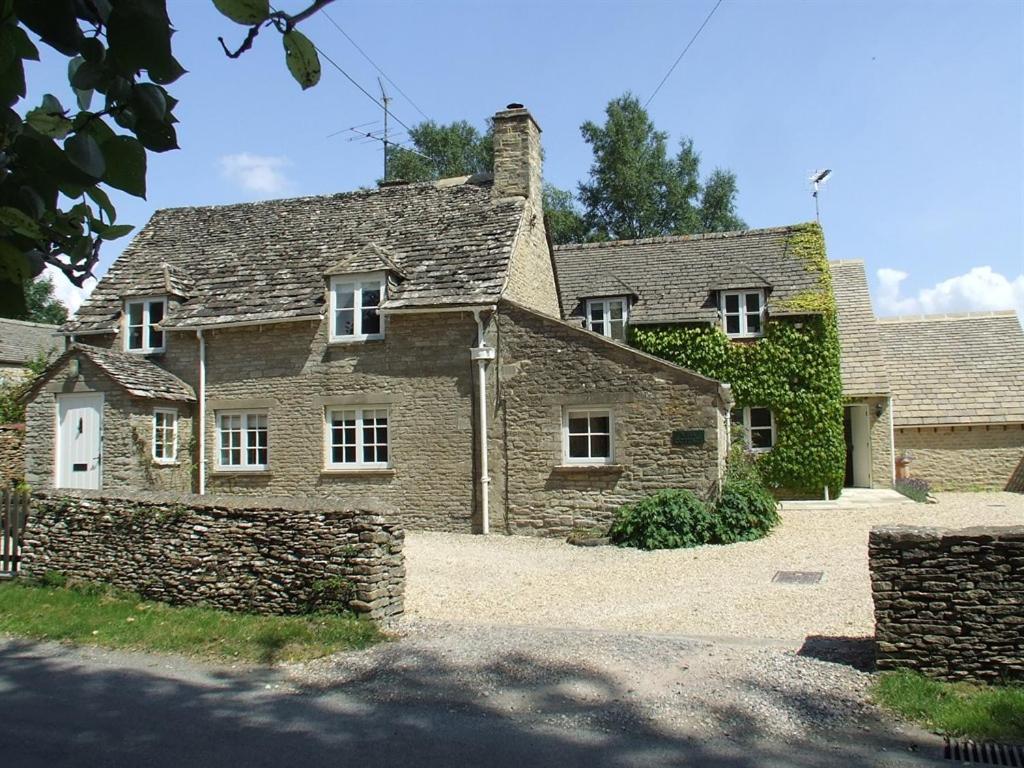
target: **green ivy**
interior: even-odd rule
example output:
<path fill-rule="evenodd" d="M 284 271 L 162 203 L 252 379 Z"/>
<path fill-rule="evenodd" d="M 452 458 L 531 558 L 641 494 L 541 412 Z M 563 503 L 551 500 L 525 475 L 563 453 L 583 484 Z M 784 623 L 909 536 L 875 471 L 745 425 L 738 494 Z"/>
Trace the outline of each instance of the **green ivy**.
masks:
<path fill-rule="evenodd" d="M 630 340 L 639 349 L 732 385 L 736 406 L 763 406 L 773 409 L 778 434 L 774 448 L 758 457 L 758 467 L 767 484 L 779 495 L 820 497 L 826 484 L 834 497 L 841 490 L 845 472 L 842 387 L 840 375 L 840 350 L 834 299 L 822 231 L 816 224 L 805 224 L 792 233 L 788 244 L 790 252 L 804 261 L 808 270 L 818 272 L 820 289 L 797 295 L 775 310 L 804 311 L 812 314 L 767 320 L 764 337 L 754 342 L 732 342 L 719 327 L 703 326 L 633 327 Z"/>

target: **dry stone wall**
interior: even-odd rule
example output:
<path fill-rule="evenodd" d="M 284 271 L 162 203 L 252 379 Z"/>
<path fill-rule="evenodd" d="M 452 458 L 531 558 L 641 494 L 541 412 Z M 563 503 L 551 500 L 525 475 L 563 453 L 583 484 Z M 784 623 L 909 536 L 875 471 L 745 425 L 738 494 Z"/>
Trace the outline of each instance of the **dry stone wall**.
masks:
<path fill-rule="evenodd" d="M 0 487 L 8 487 L 22 481 L 24 477 L 24 456 L 23 449 L 25 428 L 23 424 L 6 424 L 0 426 Z"/>
<path fill-rule="evenodd" d="M 909 668 L 939 679 L 995 682 L 1024 681 L 1024 527 L 981 527 L 956 530 L 896 526 L 873 529 L 869 541 L 869 558 L 876 619 L 877 667 L 882 670 Z"/>
<path fill-rule="evenodd" d="M 78 492 L 73 495 L 35 493 L 23 545 L 21 575 L 32 579 L 54 570 L 72 578 L 106 583 L 157 600 L 178 604 L 206 604 L 229 610 L 273 614 L 290 614 L 343 607 L 380 623 L 389 624 L 402 614 L 405 578 L 403 547 L 405 531 L 369 505 L 355 509 L 324 501 L 197 496 L 151 493 L 120 495 Z"/>

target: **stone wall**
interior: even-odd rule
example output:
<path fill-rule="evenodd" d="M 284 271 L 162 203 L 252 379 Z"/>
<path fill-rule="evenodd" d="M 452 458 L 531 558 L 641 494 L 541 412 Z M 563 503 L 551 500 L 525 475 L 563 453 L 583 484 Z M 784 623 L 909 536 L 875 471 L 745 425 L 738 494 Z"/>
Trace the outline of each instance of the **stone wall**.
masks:
<path fill-rule="evenodd" d="M 6 424 L 0 426 L 0 487 L 5 488 L 21 482 L 24 478 L 24 442 L 25 426 L 21 424 Z"/>
<path fill-rule="evenodd" d="M 869 540 L 869 560 L 875 609 L 877 654 L 877 667 L 882 670 L 909 668 L 943 680 L 1024 681 L 1024 526 L 953 530 L 896 526 L 872 529 Z"/>
<path fill-rule="evenodd" d="M 378 622 L 389 622 L 402 614 L 405 576 L 403 548 L 404 531 L 376 510 L 304 501 L 162 494 L 104 495 L 94 492 L 77 492 L 73 495 L 35 493 L 22 551 L 21 575 L 32 579 L 52 570 L 73 578 L 107 583 L 157 600 L 178 604 L 209 604 L 223 609 L 263 613 L 302 613 L 314 607 L 344 606 Z"/>
<path fill-rule="evenodd" d="M 870 431 L 872 487 L 877 488 L 892 488 L 894 482 L 893 471 L 893 456 L 892 445 L 893 437 L 891 428 L 889 407 L 889 398 L 861 398 L 868 404 Z M 876 412 L 881 405 L 881 413 Z"/>
<path fill-rule="evenodd" d="M 494 495 L 506 497 L 506 527 L 513 533 L 564 535 L 574 527 L 606 526 L 618 507 L 665 488 L 687 488 L 704 497 L 715 493 L 722 476 L 727 445 L 726 420 L 728 409 L 721 384 L 590 332 L 504 302 L 499 308 L 497 340 L 500 366 L 493 399 L 498 409 L 492 430 L 492 450 L 501 462 L 492 468 Z M 589 467 L 567 466 L 563 456 L 563 410 L 573 406 L 607 407 L 612 413 L 613 463 Z M 673 430 L 702 431 L 703 444 L 683 446 L 672 445 Z"/>
<path fill-rule="evenodd" d="M 1024 493 L 1024 483 L 1020 482 L 1021 466 L 1024 461 L 1024 424 L 944 427 L 910 427 L 896 428 L 895 439 L 897 456 L 911 454 L 913 458 L 909 466 L 910 477 L 926 479 L 935 490 L 1013 490 Z"/>

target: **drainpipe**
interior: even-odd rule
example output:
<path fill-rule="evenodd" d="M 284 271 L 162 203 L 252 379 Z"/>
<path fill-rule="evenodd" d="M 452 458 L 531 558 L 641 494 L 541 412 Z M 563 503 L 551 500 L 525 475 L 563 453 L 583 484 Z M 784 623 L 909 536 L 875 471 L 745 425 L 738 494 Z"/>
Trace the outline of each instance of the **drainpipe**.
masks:
<path fill-rule="evenodd" d="M 198 439 L 197 443 L 199 456 L 198 461 L 198 491 L 200 495 L 205 495 L 206 474 L 205 427 L 205 421 L 206 357 L 205 340 L 202 329 L 196 329 L 199 346 L 199 384 Z M 197 428 L 193 424 L 193 429 Z"/>
<path fill-rule="evenodd" d="M 896 477 L 896 458 L 894 432 L 894 408 L 893 397 L 889 396 L 888 400 L 889 422 L 890 449 L 891 457 L 891 473 L 892 486 L 895 487 Z"/>
<path fill-rule="evenodd" d="M 471 360 L 476 361 L 478 376 L 479 436 L 480 469 L 481 531 L 484 535 L 489 534 L 489 480 L 488 445 L 486 371 L 487 362 L 495 359 L 495 349 L 487 345 L 484 336 L 484 326 L 480 315 L 481 309 L 474 308 L 473 313 L 478 329 L 477 347 L 471 348 Z"/>

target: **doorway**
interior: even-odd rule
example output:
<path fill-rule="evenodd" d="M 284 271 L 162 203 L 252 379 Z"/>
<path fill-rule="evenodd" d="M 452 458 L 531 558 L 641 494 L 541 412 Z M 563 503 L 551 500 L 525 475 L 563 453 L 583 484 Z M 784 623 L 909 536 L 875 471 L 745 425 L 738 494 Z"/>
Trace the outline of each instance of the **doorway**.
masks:
<path fill-rule="evenodd" d="M 870 420 L 870 411 L 867 404 L 855 404 L 844 407 L 844 433 L 846 445 L 846 469 L 844 487 L 872 487 L 871 467 Z"/>
<path fill-rule="evenodd" d="M 99 489 L 101 483 L 103 394 L 66 394 L 57 396 L 56 488 Z"/>

